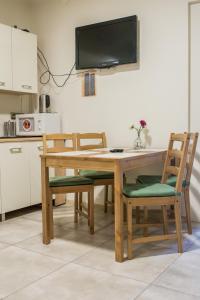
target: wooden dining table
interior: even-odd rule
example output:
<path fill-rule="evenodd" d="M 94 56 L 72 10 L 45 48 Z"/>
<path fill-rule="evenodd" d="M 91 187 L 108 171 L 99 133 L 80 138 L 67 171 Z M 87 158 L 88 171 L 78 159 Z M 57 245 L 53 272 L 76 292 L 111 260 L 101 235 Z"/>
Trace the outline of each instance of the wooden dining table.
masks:
<path fill-rule="evenodd" d="M 122 153 L 112 153 L 107 149 L 98 149 L 83 151 L 77 151 L 61 153 L 50 153 L 45 155 L 41 155 L 41 166 L 42 196 L 43 244 L 49 244 L 51 240 L 50 235 L 49 205 L 50 200 L 48 196 L 49 192 L 49 168 L 82 169 L 111 171 L 114 172 L 114 185 L 115 207 L 115 260 L 121 263 L 124 259 L 123 230 L 123 201 L 122 197 L 123 193 L 123 176 L 124 172 L 145 167 L 149 165 L 152 165 L 164 159 L 166 154 L 166 149 L 151 149 L 135 150 L 126 148 Z"/>

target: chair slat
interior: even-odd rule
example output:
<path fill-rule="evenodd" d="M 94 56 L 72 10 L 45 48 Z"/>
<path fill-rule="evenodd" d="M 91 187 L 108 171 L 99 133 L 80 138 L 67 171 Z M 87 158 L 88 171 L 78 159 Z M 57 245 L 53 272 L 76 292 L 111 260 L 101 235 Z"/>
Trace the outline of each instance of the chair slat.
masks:
<path fill-rule="evenodd" d="M 85 150 L 105 148 L 107 147 L 106 138 L 106 136 L 104 132 L 100 133 L 77 133 L 76 137 L 77 139 L 77 150 Z M 96 145 L 94 142 L 94 140 L 96 140 L 98 141 Z M 85 142 L 84 144 L 82 143 L 84 140 Z M 88 141 L 87 143 L 86 141 L 87 139 Z M 93 142 L 90 141 L 93 140 Z"/>
<path fill-rule="evenodd" d="M 76 134 L 46 134 L 42 136 L 44 137 L 43 138 L 44 154 L 49 153 L 67 152 L 76 150 Z M 53 146 L 49 146 L 48 143 L 48 141 L 53 141 L 54 145 Z M 69 146 L 65 145 L 66 142 L 69 142 L 73 145 Z"/>
<path fill-rule="evenodd" d="M 166 173 L 176 175 L 176 177 L 179 173 L 179 168 L 175 166 L 168 166 L 166 169 Z"/>
<path fill-rule="evenodd" d="M 46 136 L 46 140 L 72 140 L 74 136 L 74 134 L 47 134 Z"/>
<path fill-rule="evenodd" d="M 136 238 L 132 240 L 132 244 L 136 244 L 149 243 L 156 241 L 170 240 L 175 239 L 177 238 L 176 234 L 168 234 L 164 235 L 157 235 L 146 237 L 144 237 Z"/>
<path fill-rule="evenodd" d="M 181 159 L 181 158 L 183 154 L 184 153 L 180 150 L 176 150 L 172 149 L 174 150 L 169 150 L 168 153 L 169 156 L 173 158 L 176 158 Z"/>
<path fill-rule="evenodd" d="M 82 139 L 102 139 L 102 135 L 105 133 L 101 132 L 103 133 L 78 133 L 78 134 L 81 138 Z"/>
<path fill-rule="evenodd" d="M 177 141 L 184 142 L 185 141 L 185 137 L 184 134 L 173 134 L 175 133 L 171 134 L 171 140 L 173 141 Z"/>

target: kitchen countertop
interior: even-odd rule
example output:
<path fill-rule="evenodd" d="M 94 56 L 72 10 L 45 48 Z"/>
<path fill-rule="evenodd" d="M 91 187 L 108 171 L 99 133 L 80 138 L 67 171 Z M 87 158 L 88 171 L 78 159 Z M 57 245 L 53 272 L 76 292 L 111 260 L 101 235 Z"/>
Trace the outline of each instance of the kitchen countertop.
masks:
<path fill-rule="evenodd" d="M 0 137 L 0 143 L 18 142 L 22 142 L 35 141 L 40 141 L 42 140 L 42 136 L 30 136 L 32 137 L 26 136 L 20 136 L 16 137 Z"/>

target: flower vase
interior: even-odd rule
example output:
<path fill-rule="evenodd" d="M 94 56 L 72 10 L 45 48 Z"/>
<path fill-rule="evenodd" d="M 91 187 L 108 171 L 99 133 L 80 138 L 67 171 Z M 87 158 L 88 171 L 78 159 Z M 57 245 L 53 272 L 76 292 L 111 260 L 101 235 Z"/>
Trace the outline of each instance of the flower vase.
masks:
<path fill-rule="evenodd" d="M 139 150 L 139 149 L 143 149 L 144 148 L 144 144 L 142 140 L 140 135 L 138 135 L 134 142 L 134 149 Z"/>

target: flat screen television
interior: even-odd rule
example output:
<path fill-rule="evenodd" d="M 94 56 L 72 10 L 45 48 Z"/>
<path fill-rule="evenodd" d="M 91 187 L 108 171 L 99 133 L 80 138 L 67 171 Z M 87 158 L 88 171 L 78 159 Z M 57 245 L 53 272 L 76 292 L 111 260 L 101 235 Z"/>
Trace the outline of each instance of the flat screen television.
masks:
<path fill-rule="evenodd" d="M 89 25 L 80 27 L 77 27 L 75 31 L 76 35 L 76 69 L 78 70 L 82 69 L 101 68 L 106 68 L 118 65 L 124 64 L 137 63 L 137 15 L 127 17 L 104 22 Z"/>

